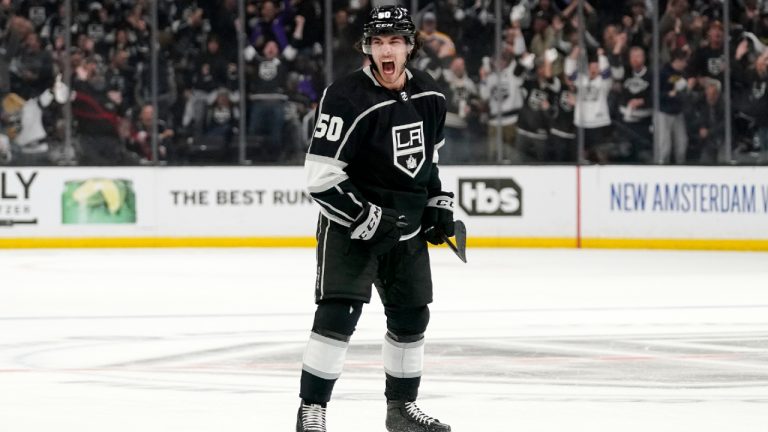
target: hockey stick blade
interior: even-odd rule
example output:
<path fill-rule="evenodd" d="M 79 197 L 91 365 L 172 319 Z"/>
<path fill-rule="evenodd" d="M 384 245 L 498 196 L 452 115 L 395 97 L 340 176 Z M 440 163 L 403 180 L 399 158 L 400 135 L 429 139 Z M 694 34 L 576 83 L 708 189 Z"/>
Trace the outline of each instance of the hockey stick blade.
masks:
<path fill-rule="evenodd" d="M 456 220 L 454 223 L 454 231 L 456 240 L 456 244 L 453 243 L 447 235 L 440 230 L 438 231 L 441 237 L 449 247 L 459 258 L 462 262 L 467 263 L 466 254 L 466 228 L 464 224 L 461 220 Z"/>

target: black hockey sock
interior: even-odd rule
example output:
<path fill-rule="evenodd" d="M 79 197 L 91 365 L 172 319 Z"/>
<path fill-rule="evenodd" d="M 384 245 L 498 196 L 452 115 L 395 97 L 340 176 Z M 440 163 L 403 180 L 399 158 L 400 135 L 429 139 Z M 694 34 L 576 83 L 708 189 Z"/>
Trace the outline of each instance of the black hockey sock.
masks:
<path fill-rule="evenodd" d="M 329 380 L 323 379 L 312 374 L 302 370 L 301 379 L 300 397 L 305 404 L 318 404 L 324 407 L 329 402 L 336 380 Z"/>
<path fill-rule="evenodd" d="M 418 395 L 418 391 L 420 384 L 421 377 L 411 378 L 399 378 L 386 374 L 386 379 L 385 396 L 388 401 L 394 400 L 412 402 L 416 400 Z"/>

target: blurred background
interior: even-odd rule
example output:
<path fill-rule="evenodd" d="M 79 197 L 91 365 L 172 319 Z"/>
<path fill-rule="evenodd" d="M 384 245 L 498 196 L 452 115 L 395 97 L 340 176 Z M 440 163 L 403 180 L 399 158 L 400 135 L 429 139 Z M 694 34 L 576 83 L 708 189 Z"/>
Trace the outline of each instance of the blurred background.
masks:
<path fill-rule="evenodd" d="M 368 0 L 210 0 L 107 1 L 1 0 L 0 5 L 0 119 L 0 165 L 28 166 L 213 165 L 300 165 L 314 126 L 314 111 L 325 87 L 334 80 L 363 66 L 367 58 L 353 48 L 373 3 Z M 505 0 L 415 0 L 401 3 L 410 9 L 425 42 L 422 55 L 409 66 L 432 74 L 449 100 L 443 164 L 623 164 L 756 165 L 768 163 L 768 2 L 761 0 Z"/>

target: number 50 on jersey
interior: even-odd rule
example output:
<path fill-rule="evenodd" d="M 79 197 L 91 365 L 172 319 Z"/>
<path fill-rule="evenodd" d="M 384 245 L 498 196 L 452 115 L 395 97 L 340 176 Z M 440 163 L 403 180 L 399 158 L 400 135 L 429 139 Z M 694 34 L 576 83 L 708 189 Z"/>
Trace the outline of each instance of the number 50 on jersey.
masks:
<path fill-rule="evenodd" d="M 318 120 L 314 134 L 314 138 L 321 138 L 325 137 L 327 141 L 335 142 L 340 138 L 343 126 L 343 121 L 340 117 L 334 116 L 332 117 L 327 114 L 320 114 L 319 120 Z"/>

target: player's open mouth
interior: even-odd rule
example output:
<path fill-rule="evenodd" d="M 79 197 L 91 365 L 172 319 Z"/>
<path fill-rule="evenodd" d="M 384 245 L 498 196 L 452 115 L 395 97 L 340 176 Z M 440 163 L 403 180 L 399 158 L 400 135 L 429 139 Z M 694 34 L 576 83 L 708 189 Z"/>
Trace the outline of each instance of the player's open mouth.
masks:
<path fill-rule="evenodd" d="M 395 70 L 395 63 L 393 62 L 383 62 L 382 65 L 382 69 L 383 73 L 388 74 L 394 74 Z"/>

